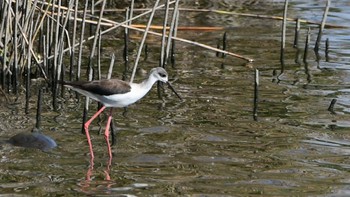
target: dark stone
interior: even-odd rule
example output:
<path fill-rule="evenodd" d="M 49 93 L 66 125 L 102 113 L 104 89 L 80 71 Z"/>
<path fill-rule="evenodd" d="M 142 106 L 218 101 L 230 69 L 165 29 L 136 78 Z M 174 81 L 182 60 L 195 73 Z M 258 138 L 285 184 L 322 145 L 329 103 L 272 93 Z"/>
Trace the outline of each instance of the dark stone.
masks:
<path fill-rule="evenodd" d="M 35 148 L 39 149 L 43 151 L 48 151 L 53 148 L 57 146 L 56 142 L 51 138 L 48 136 L 44 135 L 40 133 L 35 132 L 31 133 L 27 132 L 29 133 L 21 133 L 17 134 L 9 139 L 8 142 L 13 145 L 27 148 Z"/>

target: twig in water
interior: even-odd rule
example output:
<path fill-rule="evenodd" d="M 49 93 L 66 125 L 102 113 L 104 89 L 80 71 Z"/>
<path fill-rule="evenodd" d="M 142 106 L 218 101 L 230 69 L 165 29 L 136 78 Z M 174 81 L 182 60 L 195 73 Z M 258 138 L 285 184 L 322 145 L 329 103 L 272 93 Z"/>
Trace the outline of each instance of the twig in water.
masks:
<path fill-rule="evenodd" d="M 332 100 L 329 107 L 328 108 L 328 112 L 329 110 L 332 114 L 336 114 L 335 110 L 334 112 L 334 107 L 337 101 L 337 99 L 332 99 Z"/>

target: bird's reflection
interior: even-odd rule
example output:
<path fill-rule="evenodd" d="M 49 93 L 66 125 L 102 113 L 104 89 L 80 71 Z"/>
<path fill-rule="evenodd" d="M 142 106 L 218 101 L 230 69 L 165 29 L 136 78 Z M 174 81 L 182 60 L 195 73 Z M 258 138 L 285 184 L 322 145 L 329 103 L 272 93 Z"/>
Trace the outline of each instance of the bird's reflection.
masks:
<path fill-rule="evenodd" d="M 91 181 L 91 178 L 93 174 L 94 170 L 94 159 L 92 158 L 90 158 L 90 164 L 86 174 L 86 181 Z M 110 181 L 110 172 L 112 160 L 112 158 L 109 158 L 106 163 L 106 167 L 104 171 L 105 176 L 105 180 Z"/>
<path fill-rule="evenodd" d="M 81 187 L 81 191 L 84 193 L 88 194 L 95 193 L 102 190 L 108 193 L 113 185 L 115 184 L 111 179 L 110 173 L 111 169 L 112 158 L 109 158 L 106 163 L 105 168 L 103 171 L 104 176 L 104 180 L 99 180 L 95 177 L 92 175 L 97 172 L 95 171 L 97 170 L 95 167 L 94 160 L 92 157 L 89 162 L 89 164 L 90 164 L 86 173 L 85 180 L 81 180 L 79 184 Z"/>

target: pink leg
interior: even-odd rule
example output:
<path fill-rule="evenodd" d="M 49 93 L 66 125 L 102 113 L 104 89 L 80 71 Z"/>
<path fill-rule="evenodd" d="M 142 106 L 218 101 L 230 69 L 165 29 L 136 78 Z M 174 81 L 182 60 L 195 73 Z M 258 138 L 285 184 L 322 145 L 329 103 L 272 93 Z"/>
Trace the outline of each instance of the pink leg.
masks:
<path fill-rule="evenodd" d="M 106 127 L 105 134 L 105 139 L 107 144 L 108 152 L 110 159 L 112 158 L 112 154 L 109 140 L 109 132 L 110 134 L 109 130 L 112 117 L 112 114 L 113 108 L 111 108 L 110 115 L 109 115 Z"/>
<path fill-rule="evenodd" d="M 101 108 L 101 109 L 94 114 L 84 125 L 84 127 L 86 134 L 87 139 L 89 146 L 91 157 L 92 160 L 94 157 L 92 145 L 89 132 L 88 129 L 89 126 L 94 119 L 107 107 L 104 106 L 102 107 Z"/>
<path fill-rule="evenodd" d="M 110 170 L 112 159 L 111 157 L 110 157 L 107 163 L 106 170 L 104 171 L 105 175 L 105 180 L 110 181 L 111 180 L 110 175 Z"/>
<path fill-rule="evenodd" d="M 90 161 L 90 165 L 86 174 L 86 179 L 87 181 L 91 181 L 91 177 L 93 172 L 94 166 L 94 161 L 93 160 L 95 159 L 91 158 Z"/>

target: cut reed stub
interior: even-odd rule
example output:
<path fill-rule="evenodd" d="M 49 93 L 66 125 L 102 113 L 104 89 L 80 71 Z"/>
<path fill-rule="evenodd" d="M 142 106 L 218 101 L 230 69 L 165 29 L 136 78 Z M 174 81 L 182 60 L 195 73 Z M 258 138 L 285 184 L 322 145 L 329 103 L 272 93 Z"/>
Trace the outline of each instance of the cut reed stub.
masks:
<path fill-rule="evenodd" d="M 334 112 L 334 107 L 337 101 L 337 99 L 332 99 L 332 100 L 328 108 L 328 112 L 329 110 L 332 114 L 336 114 L 335 110 Z"/>
<path fill-rule="evenodd" d="M 293 46 L 294 48 L 298 48 L 299 37 L 300 31 L 300 21 L 299 17 L 296 21 L 295 32 L 294 42 Z"/>
<path fill-rule="evenodd" d="M 258 95 L 259 79 L 259 70 L 257 69 L 255 69 L 254 86 L 254 95 L 253 112 L 253 119 L 256 121 L 258 121 Z"/>
<path fill-rule="evenodd" d="M 325 56 L 326 62 L 329 62 L 329 38 L 326 39 L 325 48 Z"/>
<path fill-rule="evenodd" d="M 227 33 L 226 31 L 223 35 L 223 44 L 222 42 L 223 46 L 222 44 L 223 48 L 224 49 L 221 49 L 226 51 L 227 45 Z M 222 58 L 225 58 L 226 56 L 226 54 L 224 53 L 222 53 Z"/>
<path fill-rule="evenodd" d="M 305 44 L 305 46 L 303 60 L 305 62 L 307 62 L 308 53 L 310 38 L 310 33 L 311 29 L 309 27 L 307 33 Z"/>
<path fill-rule="evenodd" d="M 42 89 L 39 89 L 38 96 L 37 106 L 36 121 L 36 129 L 40 130 L 41 124 L 41 119 L 42 103 Z"/>

